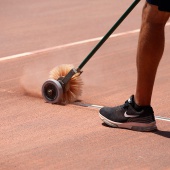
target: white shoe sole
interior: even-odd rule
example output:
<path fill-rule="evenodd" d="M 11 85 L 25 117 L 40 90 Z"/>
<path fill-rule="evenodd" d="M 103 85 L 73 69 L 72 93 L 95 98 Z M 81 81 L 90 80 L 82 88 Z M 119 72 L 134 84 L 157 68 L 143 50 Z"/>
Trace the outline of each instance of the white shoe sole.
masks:
<path fill-rule="evenodd" d="M 137 131 L 141 131 L 145 132 L 152 131 L 157 129 L 156 123 L 155 121 L 150 123 L 143 123 L 131 122 L 121 123 L 112 121 L 106 118 L 102 115 L 99 112 L 99 116 L 103 122 L 112 127 L 119 128 L 124 128 L 133 130 Z"/>

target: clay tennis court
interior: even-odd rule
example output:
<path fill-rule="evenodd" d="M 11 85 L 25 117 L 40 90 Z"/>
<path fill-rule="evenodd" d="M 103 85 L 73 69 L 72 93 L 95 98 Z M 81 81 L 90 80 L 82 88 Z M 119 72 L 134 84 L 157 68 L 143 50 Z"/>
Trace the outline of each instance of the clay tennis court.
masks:
<path fill-rule="evenodd" d="M 96 1 L 80 1 L 76 0 L 70 1 L 51 0 L 47 1 L 19 0 L 12 1 L 8 0 L 2 0 L 0 7 L 0 19 L 1 23 L 0 46 L 0 134 L 0 169 L 3 170 L 31 170 L 44 169 L 42 170 L 65 169 L 102 169 L 155 169 L 170 169 L 170 107 L 169 103 L 170 99 L 170 47 L 170 21 L 167 23 L 165 32 L 166 36 L 166 46 L 156 79 L 153 95 L 152 105 L 154 109 L 158 128 L 158 131 L 145 133 L 109 127 L 102 123 L 98 115 L 99 108 L 103 106 L 113 106 L 121 104 L 135 92 L 136 72 L 135 58 L 141 18 L 141 12 L 144 1 L 141 1 L 127 18 L 85 66 L 83 70 L 82 78 L 84 83 L 82 95 L 79 102 L 64 106 L 53 104 L 45 103 L 41 96 L 41 84 L 48 79 L 49 72 L 53 67 L 63 64 L 72 64 L 76 67 L 89 53 L 98 42 L 99 40 L 111 27 L 129 6 L 133 2 L 129 0 L 123 1 L 114 0 L 104 1 L 100 0 Z"/>

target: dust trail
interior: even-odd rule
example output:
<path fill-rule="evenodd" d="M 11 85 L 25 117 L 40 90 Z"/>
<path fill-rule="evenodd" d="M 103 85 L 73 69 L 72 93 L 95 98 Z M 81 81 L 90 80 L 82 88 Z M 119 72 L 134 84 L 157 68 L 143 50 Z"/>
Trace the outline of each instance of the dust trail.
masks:
<path fill-rule="evenodd" d="M 66 62 L 64 61 L 71 61 L 71 59 L 69 55 L 68 56 L 64 53 L 66 52 L 60 51 L 60 54 L 56 54 L 59 52 L 57 51 L 53 52 L 55 53 L 44 53 L 40 55 L 42 56 L 38 55 L 42 58 L 38 58 L 38 60 L 35 56 L 32 60 L 29 60 L 27 64 L 24 67 L 22 76 L 20 80 L 20 84 L 23 92 L 26 96 L 27 95 L 35 97 L 42 98 L 41 88 L 42 88 L 43 83 L 49 79 L 49 74 L 52 69 L 64 63 Z"/>
<path fill-rule="evenodd" d="M 26 66 L 23 71 L 23 75 L 20 80 L 21 87 L 23 91 L 24 94 L 27 95 L 37 97 L 42 97 L 41 93 L 41 89 L 42 85 L 48 78 L 49 70 L 45 65 L 45 63 L 33 63 L 31 64 Z"/>

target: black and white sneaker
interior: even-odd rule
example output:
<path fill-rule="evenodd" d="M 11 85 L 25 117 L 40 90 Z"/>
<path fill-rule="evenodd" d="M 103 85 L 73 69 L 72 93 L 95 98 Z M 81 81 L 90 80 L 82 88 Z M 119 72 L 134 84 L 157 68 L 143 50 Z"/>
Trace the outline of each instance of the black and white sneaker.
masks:
<path fill-rule="evenodd" d="M 151 106 L 149 106 L 141 107 L 143 108 L 139 111 L 137 111 L 133 108 L 134 104 L 134 96 L 131 96 L 125 103 L 125 104 L 119 106 L 113 107 L 104 107 L 100 109 L 99 114 L 100 118 L 104 121 L 103 122 L 110 126 L 115 127 L 121 128 L 125 128 L 137 131 L 152 131 L 157 129 L 156 123 L 153 110 Z"/>

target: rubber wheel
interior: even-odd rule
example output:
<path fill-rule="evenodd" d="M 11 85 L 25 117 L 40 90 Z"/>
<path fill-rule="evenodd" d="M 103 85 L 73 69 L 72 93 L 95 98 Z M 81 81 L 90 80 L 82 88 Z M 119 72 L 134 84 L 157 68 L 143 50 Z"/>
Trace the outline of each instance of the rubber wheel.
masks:
<path fill-rule="evenodd" d="M 42 87 L 42 95 L 46 102 L 51 103 L 60 103 L 62 99 L 63 93 L 63 89 L 60 83 L 59 82 L 59 81 L 52 79 L 50 79 L 45 82 L 44 83 Z"/>

